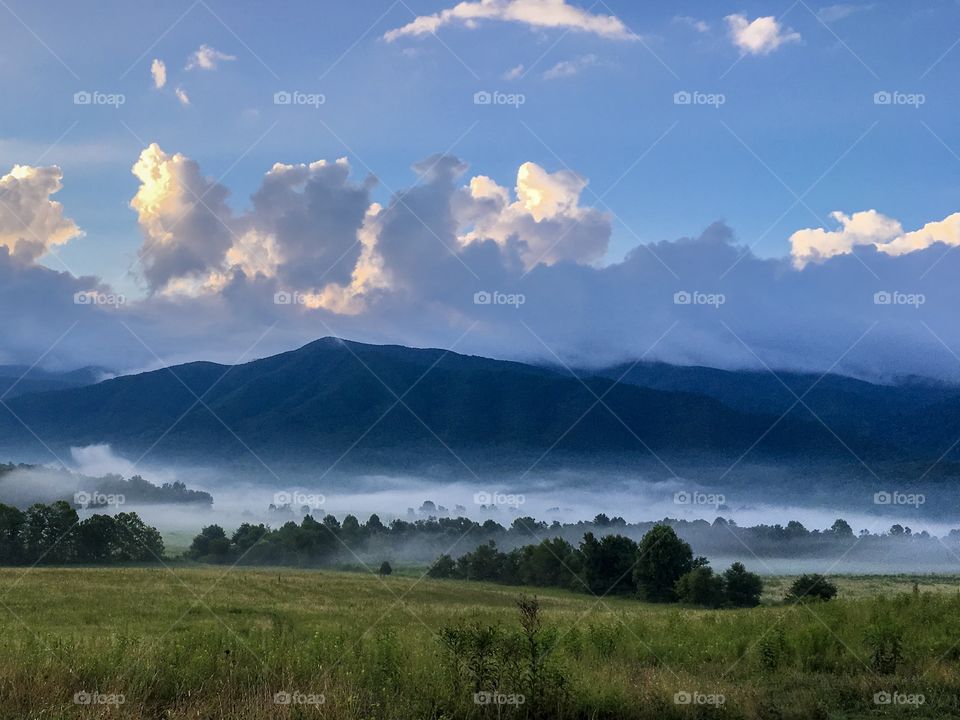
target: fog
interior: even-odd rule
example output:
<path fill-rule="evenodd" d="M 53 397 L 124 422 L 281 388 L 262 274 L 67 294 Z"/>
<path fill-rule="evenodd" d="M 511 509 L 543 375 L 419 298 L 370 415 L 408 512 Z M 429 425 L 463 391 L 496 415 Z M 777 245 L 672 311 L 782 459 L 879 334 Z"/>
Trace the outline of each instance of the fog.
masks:
<path fill-rule="evenodd" d="M 17 469 L 0 476 L 0 502 L 24 508 L 32 503 L 68 499 L 79 491 L 94 489 L 91 480 L 111 473 L 128 478 L 135 473 L 156 484 L 178 481 L 213 495 L 213 506 L 192 504 L 139 504 L 125 501 L 105 508 L 79 510 L 81 518 L 100 512 L 134 511 L 166 536 L 171 552 L 180 553 L 204 525 L 219 524 L 230 533 L 242 523 L 263 523 L 275 528 L 289 521 L 299 522 L 307 512 L 318 519 L 330 513 L 341 520 L 350 513 L 363 522 L 376 513 L 383 522 L 425 520 L 431 517 L 467 517 L 480 523 L 491 518 L 508 529 L 518 516 L 570 526 L 602 514 L 634 525 L 668 518 L 683 521 L 726 519 L 742 528 L 799 521 L 809 530 L 827 530 L 838 517 L 847 520 L 856 535 L 862 531 L 881 536 L 896 524 L 911 528 L 915 541 L 892 541 L 880 551 L 875 547 L 852 547 L 849 552 L 823 553 L 816 557 L 781 557 L 774 547 L 755 548 L 740 542 L 718 542 L 701 524 L 677 529 L 700 552 L 719 565 L 737 559 L 761 573 L 825 572 L 840 573 L 960 572 L 960 550 L 938 540 L 960 525 L 960 518 L 947 515 L 934 487 L 930 498 L 919 492 L 893 494 L 887 504 L 877 502 L 875 487 L 835 488 L 833 493 L 806 493 L 811 502 L 796 502 L 805 495 L 799 492 L 780 501 L 759 483 L 712 487 L 685 478 L 653 479 L 629 471 L 587 473 L 582 470 L 551 470 L 517 479 L 508 474 L 481 480 L 465 472 L 446 480 L 415 474 L 356 474 L 299 478 L 292 483 L 265 470 L 261 477 L 239 480 L 229 472 L 212 468 L 139 464 L 112 451 L 106 444 L 73 449 L 68 474 L 58 466 Z M 436 556 L 436 547 L 391 547 L 393 560 L 428 564 Z M 537 530 L 537 538 L 561 534 L 574 544 L 590 527 Z M 638 528 L 619 529 L 615 527 L 595 530 L 641 536 Z M 470 551 L 479 541 L 467 539 L 454 554 Z M 921 542 L 917 536 L 924 532 L 934 537 Z"/>

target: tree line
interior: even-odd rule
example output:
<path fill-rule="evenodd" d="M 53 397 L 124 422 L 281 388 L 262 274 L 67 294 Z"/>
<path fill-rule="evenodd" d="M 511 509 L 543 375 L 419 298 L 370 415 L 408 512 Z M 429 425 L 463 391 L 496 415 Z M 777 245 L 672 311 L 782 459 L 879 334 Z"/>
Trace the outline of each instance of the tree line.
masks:
<path fill-rule="evenodd" d="M 433 564 L 428 573 L 432 577 L 490 581 L 513 585 L 549 586 L 591 593 L 600 597 L 608 595 L 634 596 L 649 602 L 680 602 L 708 607 L 751 607 L 759 604 L 763 586 L 760 576 L 747 571 L 742 563 L 736 562 L 722 573 L 716 574 L 705 557 L 695 557 L 689 544 L 682 540 L 670 526 L 655 525 L 638 543 L 622 535 L 608 535 L 598 539 L 593 533 L 586 533 L 577 548 L 562 538 L 554 538 L 504 552 L 498 550 L 493 540 L 456 559 L 444 554 Z"/>
<path fill-rule="evenodd" d="M 49 504 L 37 503 L 23 511 L 15 507 L 0 504 L 0 565 L 20 565 L 84 563 L 103 564 L 125 562 L 154 562 L 163 557 L 164 547 L 162 537 L 157 529 L 148 525 L 135 513 L 120 512 L 114 515 L 97 514 L 80 521 L 75 509 L 70 503 L 61 500 Z"/>

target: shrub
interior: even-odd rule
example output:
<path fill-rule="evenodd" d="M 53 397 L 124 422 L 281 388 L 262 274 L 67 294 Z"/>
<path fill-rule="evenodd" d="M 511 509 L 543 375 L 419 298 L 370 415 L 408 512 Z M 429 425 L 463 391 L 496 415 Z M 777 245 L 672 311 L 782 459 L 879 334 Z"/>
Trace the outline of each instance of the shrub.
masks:
<path fill-rule="evenodd" d="M 786 602 L 827 601 L 835 597 L 838 591 L 836 585 L 820 574 L 804 574 L 793 582 L 785 598 Z"/>
<path fill-rule="evenodd" d="M 722 606 L 725 600 L 724 581 L 722 577 L 714 574 L 713 569 L 705 565 L 694 569 L 680 577 L 676 584 L 675 591 L 680 602 L 715 608 Z"/>
<path fill-rule="evenodd" d="M 725 601 L 729 605 L 735 607 L 753 607 L 759 604 L 763 588 L 763 582 L 759 575 L 747 571 L 744 565 L 739 562 L 735 562 L 723 573 Z"/>

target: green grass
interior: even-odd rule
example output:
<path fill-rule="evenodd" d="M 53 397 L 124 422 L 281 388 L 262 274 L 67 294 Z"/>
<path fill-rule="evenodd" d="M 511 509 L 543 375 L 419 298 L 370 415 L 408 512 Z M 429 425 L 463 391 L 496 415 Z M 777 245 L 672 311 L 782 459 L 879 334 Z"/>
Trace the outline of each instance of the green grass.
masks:
<path fill-rule="evenodd" d="M 545 626 L 557 634 L 551 661 L 566 680 L 566 694 L 550 708 L 479 706 L 436 636 L 441 627 L 475 623 L 499 626 L 510 634 L 519 630 L 515 601 L 520 589 L 479 583 L 421 580 L 402 572 L 383 579 L 356 573 L 178 566 L 171 568 L 1 569 L 0 577 L 0 716 L 14 718 L 109 717 L 150 718 L 325 718 L 413 720 L 534 715 L 553 718 L 858 718 L 887 717 L 936 718 L 960 716 L 960 583 L 952 577 L 839 577 L 840 599 L 814 607 L 768 605 L 751 610 L 709 611 L 643 604 L 629 599 L 597 599 L 560 590 L 538 589 Z M 871 640 L 885 629 L 903 643 L 894 671 L 877 672 Z M 872 696 L 881 691 L 924 694 L 920 707 L 876 706 Z M 721 707 L 675 705 L 674 694 L 683 691 L 725 695 Z M 76 705 L 72 697 L 80 691 L 125 695 L 120 706 Z M 281 690 L 324 696 L 324 705 L 274 705 L 273 695 Z M 768 588 L 779 598 L 790 579 L 772 578 Z M 914 580 L 920 583 L 920 594 L 911 593 Z"/>

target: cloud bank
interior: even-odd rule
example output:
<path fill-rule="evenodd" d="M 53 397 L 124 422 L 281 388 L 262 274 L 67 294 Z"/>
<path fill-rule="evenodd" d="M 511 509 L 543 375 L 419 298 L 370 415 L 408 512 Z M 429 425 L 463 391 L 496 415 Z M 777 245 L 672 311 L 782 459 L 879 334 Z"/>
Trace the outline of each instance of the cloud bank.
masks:
<path fill-rule="evenodd" d="M 445 347 L 490 356 L 575 364 L 602 364 L 646 358 L 686 364 L 842 372 L 880 380 L 911 374 L 960 378 L 960 327 L 954 322 L 960 287 L 954 280 L 960 268 L 960 212 L 911 231 L 875 210 L 833 213 L 837 228 L 800 228 L 790 238 L 791 256 L 760 259 L 738 243 L 734 230 L 719 222 L 690 237 L 635 247 L 621 262 L 604 264 L 612 230 L 610 216 L 583 203 L 588 180 L 573 172 L 523 163 L 508 184 L 472 171 L 464 160 L 447 155 L 432 156 L 412 166 L 411 184 L 382 203 L 375 200 L 375 179 L 355 176 L 346 158 L 272 166 L 242 213 L 233 209 L 228 188 L 205 175 L 196 161 L 153 144 L 143 150 L 132 170 L 140 185 L 130 204 L 143 233 L 136 269 L 147 291 L 144 297 L 110 304 L 110 289 L 98 279 L 54 271 L 37 262 L 47 250 L 78 236 L 81 231 L 50 198 L 61 186 L 57 168 L 17 168 L 3 179 L 0 207 L 0 361 L 70 367 L 90 363 L 125 371 L 200 358 L 232 363 L 285 350 L 331 333 L 362 341 Z"/>

